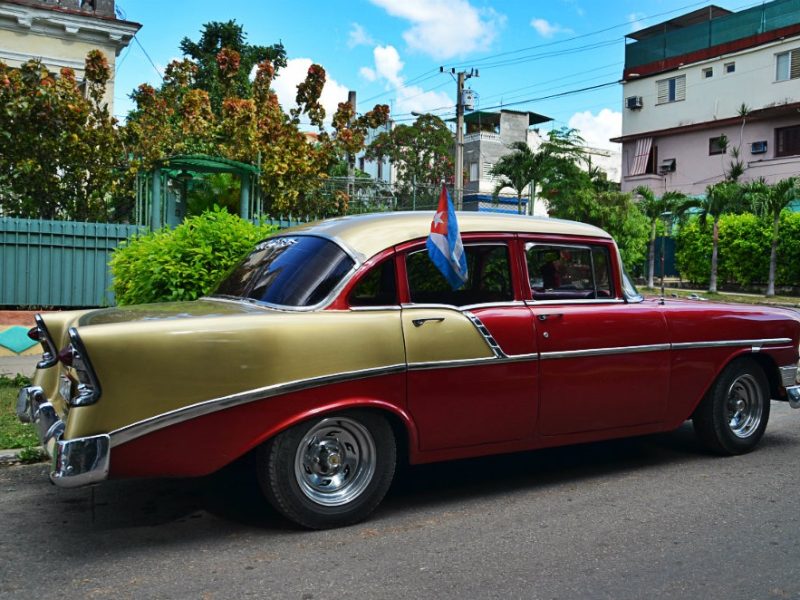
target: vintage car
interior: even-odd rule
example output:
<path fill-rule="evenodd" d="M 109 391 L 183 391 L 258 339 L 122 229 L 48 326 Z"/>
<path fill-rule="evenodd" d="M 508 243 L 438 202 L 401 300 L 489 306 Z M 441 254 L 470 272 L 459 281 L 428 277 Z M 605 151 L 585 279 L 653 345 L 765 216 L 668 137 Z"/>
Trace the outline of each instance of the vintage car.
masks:
<path fill-rule="evenodd" d="M 766 430 L 771 398 L 800 406 L 797 372 L 800 323 L 797 313 L 784 309 L 641 297 L 626 276 L 613 238 L 593 226 L 554 219 L 471 213 L 458 214 L 468 269 L 467 283 L 454 291 L 433 265 L 425 248 L 432 213 L 399 213 L 339 218 L 286 230 L 264 241 L 221 282 L 215 294 L 193 301 L 42 314 L 30 333 L 45 349 L 31 386 L 21 389 L 17 409 L 21 419 L 35 422 L 52 460 L 51 481 L 67 488 L 115 478 L 207 475 L 253 451 L 262 491 L 279 512 L 304 527 L 323 528 L 353 523 L 368 516 L 384 498 L 399 462 L 415 464 L 669 431 L 691 418 L 702 442 L 715 453 L 732 455 L 752 450 Z"/>

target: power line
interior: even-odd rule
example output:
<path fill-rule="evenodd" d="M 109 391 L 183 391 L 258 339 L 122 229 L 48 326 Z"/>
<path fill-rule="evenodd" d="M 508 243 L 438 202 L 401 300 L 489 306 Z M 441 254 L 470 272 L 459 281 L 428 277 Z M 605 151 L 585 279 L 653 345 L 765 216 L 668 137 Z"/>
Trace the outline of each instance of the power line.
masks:
<path fill-rule="evenodd" d="M 139 40 L 137 35 L 133 35 L 133 39 L 138 45 L 151 65 L 154 69 L 163 82 L 163 75 L 149 55 Z"/>

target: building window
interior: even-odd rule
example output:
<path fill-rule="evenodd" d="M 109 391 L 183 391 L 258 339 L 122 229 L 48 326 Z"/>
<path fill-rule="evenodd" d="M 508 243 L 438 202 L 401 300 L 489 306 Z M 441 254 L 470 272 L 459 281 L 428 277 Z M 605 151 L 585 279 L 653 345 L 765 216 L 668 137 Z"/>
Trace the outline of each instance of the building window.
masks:
<path fill-rule="evenodd" d="M 494 181 L 495 177 L 492 175 L 491 171 L 494 165 L 495 164 L 488 162 L 484 162 L 483 176 L 485 180 Z"/>
<path fill-rule="evenodd" d="M 800 155 L 800 125 L 796 125 L 789 127 L 779 128 L 775 130 L 775 156 L 778 157 Z"/>
<path fill-rule="evenodd" d="M 384 161 L 381 160 L 377 161 L 377 177 L 375 177 L 379 180 L 383 180 L 383 162 Z"/>
<path fill-rule="evenodd" d="M 725 73 L 734 73 L 735 71 L 735 62 L 728 62 L 730 63 L 725 63 L 724 66 Z"/>
<path fill-rule="evenodd" d="M 358 167 L 362 172 L 365 171 L 365 158 L 366 157 L 363 156 L 359 157 L 359 167 Z"/>
<path fill-rule="evenodd" d="M 476 161 L 469 164 L 469 181 L 477 181 L 479 178 L 479 165 Z"/>
<path fill-rule="evenodd" d="M 685 75 L 679 76 L 657 81 L 657 104 L 662 104 L 685 100 L 686 88 L 686 79 Z"/>
<path fill-rule="evenodd" d="M 727 140 L 726 136 L 720 136 L 716 137 L 709 138 L 709 155 L 714 155 L 725 154 L 726 152 L 728 140 Z"/>
<path fill-rule="evenodd" d="M 713 68 L 709 67 L 710 68 L 705 68 L 702 70 L 703 78 L 709 78 L 713 77 Z"/>
<path fill-rule="evenodd" d="M 796 49 L 791 51 L 781 53 L 776 55 L 776 81 L 782 81 L 800 78 L 800 49 Z"/>

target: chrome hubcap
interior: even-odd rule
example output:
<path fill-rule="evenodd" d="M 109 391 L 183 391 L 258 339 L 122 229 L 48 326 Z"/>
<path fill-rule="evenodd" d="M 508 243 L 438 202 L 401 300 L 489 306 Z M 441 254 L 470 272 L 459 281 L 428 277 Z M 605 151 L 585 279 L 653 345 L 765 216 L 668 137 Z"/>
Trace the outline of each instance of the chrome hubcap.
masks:
<path fill-rule="evenodd" d="M 376 454 L 374 441 L 368 430 L 358 422 L 346 417 L 323 419 L 309 430 L 299 444 L 295 459 L 295 476 L 300 489 L 307 498 L 316 503 L 325 506 L 341 506 L 357 498 L 366 488 L 374 476 L 376 465 Z"/>
<path fill-rule="evenodd" d="M 752 375 L 746 374 L 738 377 L 734 380 L 728 392 L 727 408 L 729 427 L 732 433 L 740 438 L 748 438 L 759 426 L 762 419 L 763 408 L 765 400 L 763 392 L 756 379 Z"/>

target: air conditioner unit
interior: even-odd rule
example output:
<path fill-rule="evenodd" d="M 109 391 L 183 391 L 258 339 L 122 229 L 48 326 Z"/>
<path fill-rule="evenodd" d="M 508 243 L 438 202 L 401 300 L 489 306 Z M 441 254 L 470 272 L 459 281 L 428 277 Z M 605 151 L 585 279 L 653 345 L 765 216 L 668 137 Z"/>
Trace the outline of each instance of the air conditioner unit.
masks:
<path fill-rule="evenodd" d="M 762 140 L 764 141 L 759 141 L 751 143 L 751 154 L 762 154 L 767 152 L 767 140 Z"/>
<path fill-rule="evenodd" d="M 632 96 L 627 98 L 626 99 L 626 108 L 633 110 L 641 109 L 643 106 L 643 98 L 640 96 Z"/>
<path fill-rule="evenodd" d="M 670 159 L 665 159 L 660 162 L 659 169 L 659 173 L 662 174 L 674 172 L 676 171 L 676 159 L 672 158 L 668 158 Z"/>

